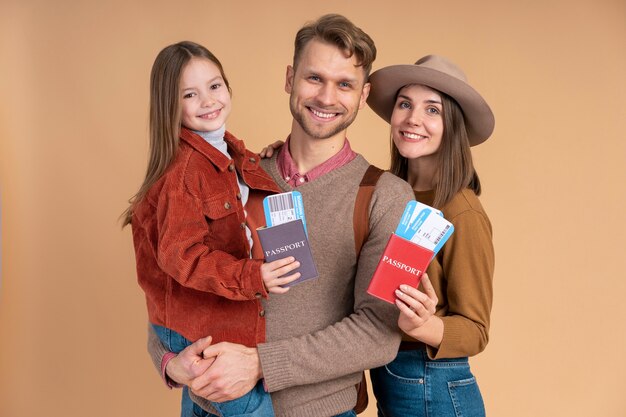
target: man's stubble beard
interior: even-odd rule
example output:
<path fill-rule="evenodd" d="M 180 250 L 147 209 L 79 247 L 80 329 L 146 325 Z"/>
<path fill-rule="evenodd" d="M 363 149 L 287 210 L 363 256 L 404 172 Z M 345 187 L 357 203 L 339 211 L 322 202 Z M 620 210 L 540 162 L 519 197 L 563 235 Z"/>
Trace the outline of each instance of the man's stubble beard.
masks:
<path fill-rule="evenodd" d="M 293 99 L 290 99 L 290 108 L 292 116 L 306 134 L 315 139 L 327 139 L 348 128 L 354 121 L 358 113 L 358 108 L 356 108 L 352 115 L 342 123 L 334 127 L 328 132 L 323 132 L 316 131 L 313 127 L 306 123 L 307 119 L 302 113 L 298 112 L 297 106 Z M 303 111 L 309 111 L 305 106 Z M 320 108 L 324 108 L 321 105 Z"/>

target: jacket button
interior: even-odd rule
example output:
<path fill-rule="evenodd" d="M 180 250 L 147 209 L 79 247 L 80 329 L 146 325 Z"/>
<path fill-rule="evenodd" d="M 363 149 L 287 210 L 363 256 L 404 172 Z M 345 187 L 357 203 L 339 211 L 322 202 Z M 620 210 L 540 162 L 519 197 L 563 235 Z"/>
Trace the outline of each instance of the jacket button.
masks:
<path fill-rule="evenodd" d="M 238 199 L 236 200 L 241 200 L 242 198 L 242 197 L 241 193 L 237 193 L 236 198 Z"/>
<path fill-rule="evenodd" d="M 235 167 L 232 163 L 230 166 L 229 164 L 228 170 L 232 172 L 233 171 L 235 170 Z"/>
<path fill-rule="evenodd" d="M 229 202 L 227 202 L 224 204 L 224 208 L 227 209 L 227 210 L 231 208 L 231 206 Z"/>
<path fill-rule="evenodd" d="M 264 317 L 265 315 L 265 310 L 261 310 L 259 313 L 260 318 L 261 317 Z"/>
<path fill-rule="evenodd" d="M 258 300 L 259 299 L 262 297 L 262 294 L 260 293 L 256 293 L 255 296 Z"/>
<path fill-rule="evenodd" d="M 245 223 L 241 223 L 240 226 L 242 230 L 245 229 L 246 225 Z"/>
<path fill-rule="evenodd" d="M 253 157 L 250 157 L 249 160 L 250 162 L 255 163 L 256 161 L 257 160 Z"/>

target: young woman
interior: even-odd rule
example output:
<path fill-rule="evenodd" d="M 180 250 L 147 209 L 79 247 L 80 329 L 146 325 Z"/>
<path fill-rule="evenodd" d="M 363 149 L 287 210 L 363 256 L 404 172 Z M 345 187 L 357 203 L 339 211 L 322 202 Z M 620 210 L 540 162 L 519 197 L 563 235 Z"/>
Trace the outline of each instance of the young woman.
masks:
<path fill-rule="evenodd" d="M 413 65 L 395 65 L 378 70 L 370 76 L 371 89 L 367 104 L 391 126 L 391 171 L 412 185 L 417 200 L 439 209 L 454 226 L 455 232 L 432 261 L 422 281 L 422 291 L 404 285 L 396 291 L 399 314 L 398 326 L 405 333 L 396 359 L 387 365 L 371 371 L 373 388 L 378 404 L 378 415 L 382 417 L 427 416 L 484 416 L 485 410 L 479 388 L 469 366 L 468 357 L 480 353 L 487 345 L 492 297 L 492 284 L 494 261 L 491 224 L 478 198 L 481 191 L 480 182 L 473 165 L 470 148 L 488 139 L 494 129 L 494 117 L 487 103 L 467 82 L 464 74 L 455 64 L 440 56 L 430 55 L 420 59 Z"/>

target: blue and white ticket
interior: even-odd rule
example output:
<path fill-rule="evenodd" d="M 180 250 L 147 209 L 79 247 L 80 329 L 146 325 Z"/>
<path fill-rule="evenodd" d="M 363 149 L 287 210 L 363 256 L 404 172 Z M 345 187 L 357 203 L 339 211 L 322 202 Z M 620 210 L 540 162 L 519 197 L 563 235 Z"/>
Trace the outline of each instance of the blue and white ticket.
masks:
<path fill-rule="evenodd" d="M 414 200 L 408 202 L 403 213 L 400 223 L 396 231 L 396 234 L 401 235 L 401 233 L 406 233 L 409 229 L 411 224 L 415 221 L 418 216 L 422 216 L 430 214 L 432 212 L 434 212 L 441 216 L 443 216 L 440 210 L 434 209 L 434 208 Z"/>
<path fill-rule="evenodd" d="M 306 223 L 304 211 L 302 195 L 298 190 L 289 192 L 271 195 L 264 198 L 263 203 L 265 217 L 266 223 L 266 227 L 274 226 L 298 219 L 302 220 L 305 231 L 306 233 Z"/>
<path fill-rule="evenodd" d="M 410 201 L 406 207 L 400 222 L 395 232 L 395 234 L 401 237 L 432 251 L 436 254 L 452 234 L 454 230 L 453 225 L 445 219 L 440 211 L 417 201 Z"/>

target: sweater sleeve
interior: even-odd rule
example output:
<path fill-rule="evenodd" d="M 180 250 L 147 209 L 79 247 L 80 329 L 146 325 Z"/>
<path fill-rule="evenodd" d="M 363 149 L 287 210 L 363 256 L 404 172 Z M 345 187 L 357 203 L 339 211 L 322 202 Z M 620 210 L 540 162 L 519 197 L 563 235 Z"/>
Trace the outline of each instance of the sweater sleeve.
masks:
<path fill-rule="evenodd" d="M 431 359 L 462 357 L 475 355 L 483 351 L 487 343 L 493 292 L 492 284 L 495 259 L 490 222 L 484 213 L 470 208 L 449 220 L 454 224 L 455 232 L 443 248 L 442 266 L 447 286 L 445 290 L 448 307 L 442 318 L 444 325 L 444 334 L 439 349 L 428 347 L 428 354 Z"/>
<path fill-rule="evenodd" d="M 168 379 L 165 373 L 164 364 L 164 360 L 167 354 L 171 353 L 161 342 L 153 328 L 149 322 L 148 325 L 147 336 L 148 336 L 147 343 L 147 349 L 152 361 L 154 366 L 160 374 L 164 381 L 169 387 Z"/>
<path fill-rule="evenodd" d="M 161 269 L 183 286 L 234 300 L 254 300 L 257 293 L 267 296 L 262 280 L 260 270 L 263 261 L 256 259 L 238 259 L 224 251 L 212 249 L 206 242 L 210 242 L 211 237 L 207 227 L 205 215 L 207 203 L 187 191 L 182 184 L 169 184 L 159 195 L 156 211 L 157 232 L 149 238 L 158 239 L 153 244 L 157 251 L 157 261 Z"/>
<path fill-rule="evenodd" d="M 389 174 L 383 174 L 373 195 L 370 213 L 370 234 L 362 249 L 354 281 L 345 278 L 346 283 L 354 286 L 354 299 L 353 312 L 341 320 L 314 333 L 301 336 L 257 345 L 267 389 L 272 392 L 298 385 L 311 384 L 335 379 L 388 363 L 396 356 L 400 340 L 400 335 L 397 325 L 398 310 L 395 306 L 384 302 L 367 294 L 366 289 L 383 250 L 401 215 L 405 205 L 413 196 L 411 189 L 407 184 Z M 339 277 L 328 277 L 337 280 L 343 279 Z M 346 384 L 354 384 L 349 378 Z"/>

